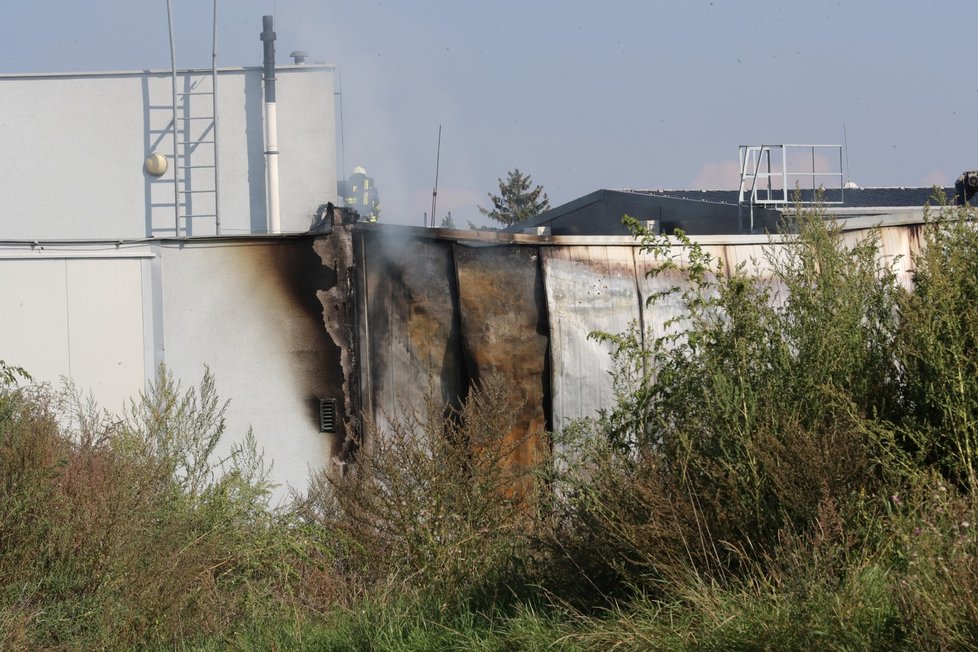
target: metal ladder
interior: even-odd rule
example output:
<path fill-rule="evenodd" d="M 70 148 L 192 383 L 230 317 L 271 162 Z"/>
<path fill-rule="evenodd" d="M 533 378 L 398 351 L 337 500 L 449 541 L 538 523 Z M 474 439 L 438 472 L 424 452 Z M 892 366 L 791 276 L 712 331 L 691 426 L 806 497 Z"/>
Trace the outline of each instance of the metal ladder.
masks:
<path fill-rule="evenodd" d="M 178 91 L 178 79 L 173 42 L 172 15 L 169 0 L 167 4 L 170 34 L 172 97 L 172 117 L 170 126 L 172 130 L 174 174 L 174 232 L 177 237 L 195 235 L 195 221 L 214 219 L 214 234 L 221 234 L 218 139 L 217 26 L 217 0 L 214 0 L 212 52 L 211 68 L 207 70 L 187 70 L 181 76 L 184 90 Z"/>

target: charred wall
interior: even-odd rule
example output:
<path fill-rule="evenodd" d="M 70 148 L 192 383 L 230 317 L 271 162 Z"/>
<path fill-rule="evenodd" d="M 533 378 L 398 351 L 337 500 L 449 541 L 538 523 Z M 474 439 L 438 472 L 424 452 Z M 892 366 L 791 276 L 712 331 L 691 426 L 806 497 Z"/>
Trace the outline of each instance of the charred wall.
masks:
<path fill-rule="evenodd" d="M 426 398 L 433 395 L 447 405 L 455 404 L 465 397 L 469 383 L 461 352 L 458 295 L 451 242 L 429 238 L 396 237 L 382 229 L 357 231 L 354 245 L 357 249 L 358 335 L 359 339 L 361 392 L 364 411 L 382 428 L 392 419 L 399 418 L 408 411 L 423 409 Z"/>
<path fill-rule="evenodd" d="M 663 336 L 669 323 L 681 324 L 683 307 L 677 295 L 647 307 L 647 298 L 686 281 L 681 270 L 688 264 L 680 250 L 674 255 L 675 270 L 648 276 L 660 262 L 631 241 L 597 244 L 587 239 L 522 243 L 461 241 L 440 232 L 367 225 L 352 228 L 352 240 L 331 236 L 316 246 L 324 266 L 343 271 L 326 291 L 319 290 L 331 343 L 339 352 L 326 366 L 341 358 L 349 414 L 361 414 L 384 430 L 390 420 L 412 410 L 422 410 L 429 396 L 447 406 L 463 401 L 471 385 L 493 373 L 501 374 L 519 410 L 510 439 L 533 433 L 512 461 L 525 464 L 550 445 L 544 432 L 561 429 L 574 419 L 592 416 L 614 401 L 614 362 L 609 344 L 588 336 L 594 331 L 621 333 L 634 326 L 644 335 Z M 776 283 L 762 250 L 772 244 L 749 239 L 702 246 L 720 262 L 724 275 L 742 264 L 763 283 Z M 909 260 L 917 242 L 912 228 L 892 227 L 881 230 L 881 255 Z M 909 276 L 904 262 L 897 262 L 900 277 Z"/>
<path fill-rule="evenodd" d="M 355 413 L 345 370 L 350 367 L 351 340 L 347 335 L 353 314 L 345 308 L 349 301 L 348 281 L 349 253 L 344 257 L 343 242 L 350 240 L 347 232 L 338 230 L 328 236 L 299 238 L 271 241 L 242 248 L 242 260 L 249 268 L 246 275 L 261 278 L 250 286 L 252 295 L 268 305 L 279 339 L 274 348 L 288 357 L 292 387 L 301 394 L 304 416 L 311 428 L 319 426 L 319 399 L 336 399 L 339 407 L 336 432 L 322 435 L 329 439 L 330 457 L 339 455 L 344 442 L 352 432 L 349 416 Z M 284 300 L 285 310 L 279 306 Z"/>
<path fill-rule="evenodd" d="M 549 332 L 539 250 L 533 246 L 472 247 L 456 244 L 453 250 L 458 286 L 462 355 L 470 380 L 479 381 L 494 373 L 504 377 L 509 394 L 509 404 L 517 409 L 512 430 L 505 435 L 511 444 L 519 444 L 511 457 L 515 464 L 529 463 L 548 447 L 545 434 L 550 428 L 550 383 Z"/>

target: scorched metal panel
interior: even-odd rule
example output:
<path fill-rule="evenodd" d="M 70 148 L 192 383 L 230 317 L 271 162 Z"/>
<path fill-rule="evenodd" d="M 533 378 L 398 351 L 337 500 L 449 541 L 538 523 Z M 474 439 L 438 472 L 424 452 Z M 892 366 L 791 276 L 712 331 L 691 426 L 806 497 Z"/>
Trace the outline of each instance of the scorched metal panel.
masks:
<path fill-rule="evenodd" d="M 587 338 L 594 331 L 617 333 L 626 331 L 631 323 L 638 324 L 640 316 L 632 246 L 564 246 L 542 249 L 544 279 L 550 326 L 552 363 L 553 425 L 555 431 L 562 430 L 572 419 L 593 416 L 602 408 L 610 408 L 614 402 L 611 349 L 609 345 Z"/>
<path fill-rule="evenodd" d="M 473 382 L 495 373 L 502 377 L 512 408 L 518 410 L 507 438 L 513 444 L 520 444 L 510 458 L 514 464 L 529 464 L 546 450 L 546 404 L 549 399 L 549 380 L 547 365 L 548 331 L 546 305 L 537 249 L 533 247 L 487 247 L 475 248 L 456 245 L 455 253 L 463 352 L 466 367 Z"/>
<path fill-rule="evenodd" d="M 363 233 L 361 256 L 365 292 L 361 299 L 361 314 L 365 314 L 365 324 L 361 331 L 365 346 L 366 386 L 362 388 L 368 413 L 382 430 L 390 419 L 400 417 L 405 410 L 422 410 L 424 399 L 432 393 L 447 405 L 464 396 L 467 385 L 462 365 L 451 242 L 387 235 L 380 230 Z"/>

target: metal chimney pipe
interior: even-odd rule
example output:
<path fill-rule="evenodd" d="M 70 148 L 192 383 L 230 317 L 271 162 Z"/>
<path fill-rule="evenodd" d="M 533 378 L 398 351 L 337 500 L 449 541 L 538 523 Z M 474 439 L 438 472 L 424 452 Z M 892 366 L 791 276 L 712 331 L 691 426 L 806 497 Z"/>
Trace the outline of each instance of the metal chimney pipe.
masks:
<path fill-rule="evenodd" d="M 266 180 L 268 221 L 268 232 L 273 233 L 281 233 L 279 205 L 279 189 L 276 100 L 275 91 L 275 55 L 274 44 L 276 37 L 273 27 L 273 17 L 266 14 L 263 18 L 263 30 L 260 37 L 264 44 L 264 54 L 263 58 L 264 72 L 265 138 Z"/>

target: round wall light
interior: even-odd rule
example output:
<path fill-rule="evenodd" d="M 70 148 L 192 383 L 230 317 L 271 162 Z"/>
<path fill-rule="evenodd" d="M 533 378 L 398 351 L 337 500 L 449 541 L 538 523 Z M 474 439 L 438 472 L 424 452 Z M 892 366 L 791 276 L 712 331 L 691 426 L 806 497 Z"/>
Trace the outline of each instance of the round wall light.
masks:
<path fill-rule="evenodd" d="M 168 161 L 166 157 L 158 152 L 154 152 L 146 159 L 144 167 L 147 173 L 155 177 L 160 177 L 168 170 Z"/>

